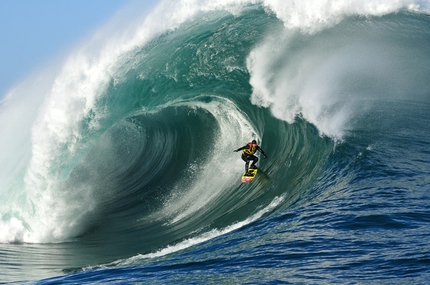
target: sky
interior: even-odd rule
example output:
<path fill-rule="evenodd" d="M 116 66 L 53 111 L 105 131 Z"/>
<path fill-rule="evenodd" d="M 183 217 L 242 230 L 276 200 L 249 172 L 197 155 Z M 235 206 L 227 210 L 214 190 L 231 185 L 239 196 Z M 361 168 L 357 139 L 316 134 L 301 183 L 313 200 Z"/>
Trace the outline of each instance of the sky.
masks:
<path fill-rule="evenodd" d="M 132 0 L 106 0 L 100 1 L 92 0 L 0 0 L 0 99 L 14 86 L 22 81 L 32 73 L 43 67 L 49 61 L 71 50 L 81 41 L 88 37 L 109 21 L 117 12 L 131 4 Z M 157 1 L 153 0 L 140 0 L 142 2 L 150 4 Z"/>

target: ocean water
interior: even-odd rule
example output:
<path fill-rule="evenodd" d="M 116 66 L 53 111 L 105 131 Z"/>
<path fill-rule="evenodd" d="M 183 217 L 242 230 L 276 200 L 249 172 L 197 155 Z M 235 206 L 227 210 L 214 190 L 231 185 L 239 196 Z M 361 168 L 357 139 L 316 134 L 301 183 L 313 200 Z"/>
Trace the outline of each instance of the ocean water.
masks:
<path fill-rule="evenodd" d="M 0 283 L 60 284 L 427 284 L 430 280 L 430 131 L 430 3 L 426 1 L 265 1 L 196 1 L 162 1 L 152 11 L 113 28 L 108 27 L 80 46 L 63 61 L 27 80 L 3 96 L 0 106 Z M 260 171 L 252 183 L 239 182 L 245 166 L 239 154 L 232 151 L 256 138 L 269 157 L 258 160 Z"/>

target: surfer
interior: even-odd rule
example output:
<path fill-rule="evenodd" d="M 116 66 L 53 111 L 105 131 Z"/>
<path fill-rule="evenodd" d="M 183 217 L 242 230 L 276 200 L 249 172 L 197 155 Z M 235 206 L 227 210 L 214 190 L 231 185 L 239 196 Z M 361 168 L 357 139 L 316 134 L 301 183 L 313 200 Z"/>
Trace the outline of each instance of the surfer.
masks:
<path fill-rule="evenodd" d="M 233 151 L 237 152 L 242 150 L 242 158 L 245 162 L 245 176 L 247 176 L 252 175 L 248 172 L 249 166 L 249 162 L 252 161 L 252 163 L 250 167 L 250 169 L 255 169 L 257 168 L 255 164 L 258 162 L 258 158 L 253 154 L 258 150 L 265 156 L 263 157 L 267 158 L 267 156 L 263 150 L 259 147 L 255 139 L 251 142 L 250 142 L 246 145 Z"/>

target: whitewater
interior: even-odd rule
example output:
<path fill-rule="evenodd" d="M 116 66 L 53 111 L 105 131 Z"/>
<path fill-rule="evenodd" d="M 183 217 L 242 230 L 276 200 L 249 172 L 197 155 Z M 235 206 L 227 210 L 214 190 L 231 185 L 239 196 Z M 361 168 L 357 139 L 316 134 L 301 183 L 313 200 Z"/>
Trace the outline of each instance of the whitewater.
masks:
<path fill-rule="evenodd" d="M 430 1 L 366 1 L 184 0 L 159 2 L 151 11 L 130 11 L 101 29 L 91 38 L 77 46 L 63 61 L 52 63 L 3 95 L 0 104 L 0 283 L 52 284 L 57 283 L 101 284 L 134 283 L 165 284 L 268 284 L 291 283 L 320 284 L 426 284 L 430 278 L 429 212 L 430 136 Z M 259 172 L 253 183 L 240 183 L 245 164 L 235 150 L 253 139 L 257 140 L 269 157 L 259 159 Z"/>

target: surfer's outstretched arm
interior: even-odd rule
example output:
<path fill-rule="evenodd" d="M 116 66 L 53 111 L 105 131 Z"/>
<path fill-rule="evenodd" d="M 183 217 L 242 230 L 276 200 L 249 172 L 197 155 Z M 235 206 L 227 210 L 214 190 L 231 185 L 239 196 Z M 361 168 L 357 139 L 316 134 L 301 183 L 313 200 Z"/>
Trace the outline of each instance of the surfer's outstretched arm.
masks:
<path fill-rule="evenodd" d="M 247 145 L 244 146 L 233 151 L 236 152 L 237 152 L 247 148 L 249 148 L 249 146 Z"/>

